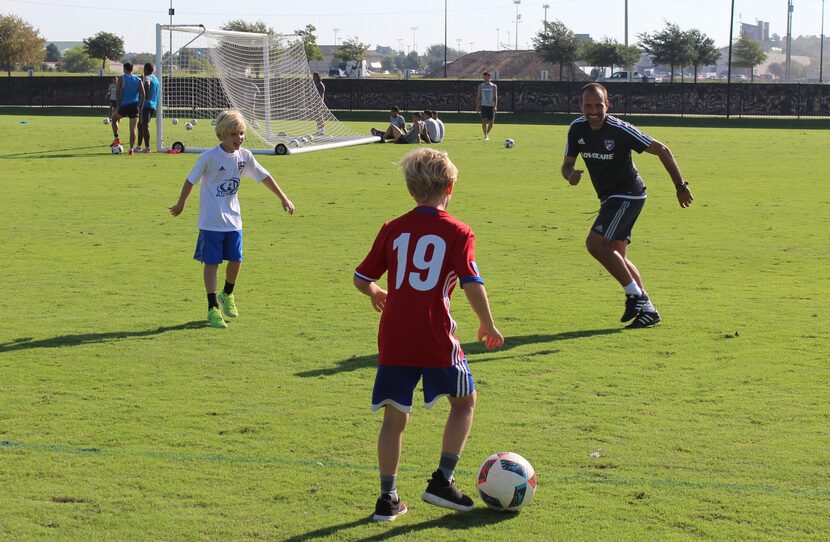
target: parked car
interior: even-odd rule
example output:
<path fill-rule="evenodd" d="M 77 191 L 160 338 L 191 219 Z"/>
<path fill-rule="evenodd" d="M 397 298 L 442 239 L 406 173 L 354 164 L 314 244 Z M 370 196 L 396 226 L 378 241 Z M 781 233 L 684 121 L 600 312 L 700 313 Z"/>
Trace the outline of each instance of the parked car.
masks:
<path fill-rule="evenodd" d="M 629 76 L 629 71 L 615 71 L 611 76 L 598 79 L 598 82 L 654 82 L 654 77 L 650 77 L 635 71 Z"/>

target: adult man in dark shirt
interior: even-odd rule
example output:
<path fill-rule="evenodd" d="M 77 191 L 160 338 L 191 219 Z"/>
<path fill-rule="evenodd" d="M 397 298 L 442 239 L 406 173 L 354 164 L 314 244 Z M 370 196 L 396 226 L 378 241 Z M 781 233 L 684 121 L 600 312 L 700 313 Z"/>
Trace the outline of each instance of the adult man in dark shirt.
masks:
<path fill-rule="evenodd" d="M 670 150 L 663 144 L 644 134 L 631 125 L 607 114 L 610 104 L 606 88 L 596 82 L 583 87 L 582 98 L 583 116 L 571 122 L 565 156 L 561 169 L 563 177 L 574 186 L 580 182 L 583 171 L 574 168 L 578 155 L 582 157 L 601 203 L 600 211 L 586 240 L 587 249 L 623 287 L 626 295 L 625 310 L 620 321 L 634 320 L 627 328 L 651 327 L 658 324 L 662 319 L 645 291 L 640 273 L 627 254 L 631 230 L 645 203 L 646 188 L 631 158 L 631 151 L 644 152 L 658 156 L 675 185 L 679 204 L 684 209 L 691 205 L 693 197 Z"/>

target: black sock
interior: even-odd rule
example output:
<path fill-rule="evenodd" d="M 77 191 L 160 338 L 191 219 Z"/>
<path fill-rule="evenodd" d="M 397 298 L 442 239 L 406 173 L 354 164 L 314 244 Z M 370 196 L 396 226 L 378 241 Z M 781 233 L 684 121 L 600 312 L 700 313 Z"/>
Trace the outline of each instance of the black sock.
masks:
<path fill-rule="evenodd" d="M 207 294 L 208 302 L 208 307 L 209 311 L 212 308 L 217 307 L 218 309 L 218 302 L 217 295 L 214 291 L 214 293 L 209 293 Z"/>
<path fill-rule="evenodd" d="M 225 281 L 224 289 L 223 290 L 226 295 L 231 295 L 233 292 L 235 284 L 227 281 Z"/>

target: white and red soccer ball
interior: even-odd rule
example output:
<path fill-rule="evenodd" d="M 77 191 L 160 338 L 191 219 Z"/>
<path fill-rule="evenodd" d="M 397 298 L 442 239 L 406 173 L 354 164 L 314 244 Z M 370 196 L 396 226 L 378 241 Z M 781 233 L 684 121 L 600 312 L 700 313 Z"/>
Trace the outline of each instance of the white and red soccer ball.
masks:
<path fill-rule="evenodd" d="M 482 499 L 490 508 L 502 511 L 517 511 L 523 506 L 531 502 L 537 486 L 535 471 L 529 462 L 520 455 L 510 452 L 501 452 L 492 455 L 485 460 L 480 469 L 477 481 L 477 488 Z"/>

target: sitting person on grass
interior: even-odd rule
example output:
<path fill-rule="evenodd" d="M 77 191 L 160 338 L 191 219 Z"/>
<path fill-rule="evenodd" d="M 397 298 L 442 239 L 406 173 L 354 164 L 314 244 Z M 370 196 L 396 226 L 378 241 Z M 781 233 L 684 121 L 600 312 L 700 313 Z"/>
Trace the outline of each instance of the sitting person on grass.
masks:
<path fill-rule="evenodd" d="M 371 130 L 371 134 L 378 137 L 382 137 L 384 139 L 391 139 L 393 136 L 393 128 L 397 128 L 403 132 L 406 128 L 406 123 L 404 118 L 400 113 L 399 109 L 396 105 L 390 108 L 390 113 L 389 124 L 385 131 L 380 130 L 373 128 Z"/>
<path fill-rule="evenodd" d="M 388 139 L 381 138 L 379 142 L 403 144 L 418 144 L 425 132 L 425 126 L 420 113 L 416 112 L 412 112 L 412 123 L 409 129 L 405 132 L 396 126 L 391 127 L 392 137 Z"/>

